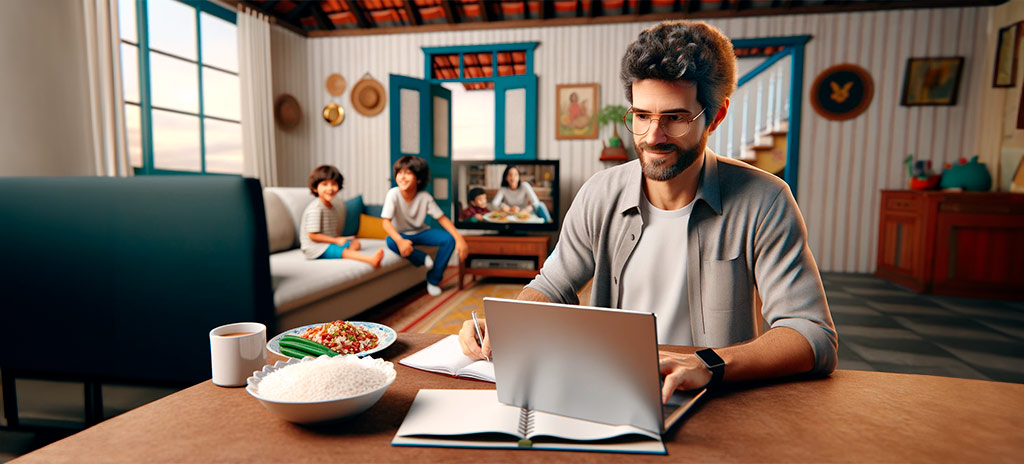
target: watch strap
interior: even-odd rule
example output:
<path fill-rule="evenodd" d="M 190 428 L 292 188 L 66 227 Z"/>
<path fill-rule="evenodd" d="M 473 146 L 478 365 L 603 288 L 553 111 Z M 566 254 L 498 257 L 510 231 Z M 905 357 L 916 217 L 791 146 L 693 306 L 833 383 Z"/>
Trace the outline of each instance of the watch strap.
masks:
<path fill-rule="evenodd" d="M 721 382 L 724 375 L 725 363 L 723 359 L 711 348 L 705 348 L 707 349 L 698 350 L 695 354 L 704 364 L 707 369 L 711 371 L 712 377 L 708 385 L 709 386 L 715 385 Z"/>

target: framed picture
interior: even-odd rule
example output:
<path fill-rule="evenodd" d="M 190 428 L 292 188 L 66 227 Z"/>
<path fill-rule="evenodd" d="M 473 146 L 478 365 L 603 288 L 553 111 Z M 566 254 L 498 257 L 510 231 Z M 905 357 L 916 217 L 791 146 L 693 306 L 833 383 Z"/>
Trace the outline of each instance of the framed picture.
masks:
<path fill-rule="evenodd" d="M 964 57 L 941 57 L 937 58 L 909 58 L 905 74 L 902 95 L 901 104 L 905 106 L 932 105 L 955 105 L 964 61 Z"/>
<path fill-rule="evenodd" d="M 824 70 L 816 79 L 811 89 L 811 103 L 816 112 L 826 119 L 837 121 L 852 119 L 863 113 L 868 108 L 873 96 L 873 82 L 867 70 L 854 64 L 840 64 Z"/>
<path fill-rule="evenodd" d="M 1016 81 L 1018 49 L 1019 45 L 1020 23 L 1016 23 L 999 29 L 998 43 L 993 80 L 993 87 L 1013 87 Z"/>
<path fill-rule="evenodd" d="M 555 138 L 559 140 L 568 139 L 596 139 L 598 135 L 598 122 L 597 113 L 600 109 L 598 99 L 598 84 L 561 84 L 556 86 L 556 125 Z"/>

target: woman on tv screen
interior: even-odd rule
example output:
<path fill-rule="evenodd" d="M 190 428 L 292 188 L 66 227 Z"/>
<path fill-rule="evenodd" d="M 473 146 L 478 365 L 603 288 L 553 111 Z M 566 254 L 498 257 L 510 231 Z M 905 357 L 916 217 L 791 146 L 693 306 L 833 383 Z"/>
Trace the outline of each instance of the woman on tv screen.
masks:
<path fill-rule="evenodd" d="M 508 165 L 505 169 L 502 176 L 501 185 L 496 194 L 492 203 L 495 209 L 507 214 L 520 216 L 524 218 L 535 215 L 544 222 L 551 222 L 550 214 L 543 202 L 541 202 L 529 183 L 521 180 L 521 173 L 516 165 Z"/>

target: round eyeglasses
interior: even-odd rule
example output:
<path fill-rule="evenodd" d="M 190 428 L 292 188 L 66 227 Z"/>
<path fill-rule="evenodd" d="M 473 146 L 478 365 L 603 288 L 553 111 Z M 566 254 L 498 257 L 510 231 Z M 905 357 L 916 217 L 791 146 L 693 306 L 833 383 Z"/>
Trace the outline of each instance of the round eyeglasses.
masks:
<path fill-rule="evenodd" d="M 640 136 L 646 135 L 652 126 L 653 121 L 657 120 L 659 126 L 666 135 L 673 137 L 683 137 L 688 131 L 692 122 L 699 118 L 704 112 L 706 108 L 701 110 L 697 115 L 691 118 L 687 118 L 687 113 L 653 113 L 637 111 L 631 108 L 622 117 L 623 124 L 630 133 Z"/>

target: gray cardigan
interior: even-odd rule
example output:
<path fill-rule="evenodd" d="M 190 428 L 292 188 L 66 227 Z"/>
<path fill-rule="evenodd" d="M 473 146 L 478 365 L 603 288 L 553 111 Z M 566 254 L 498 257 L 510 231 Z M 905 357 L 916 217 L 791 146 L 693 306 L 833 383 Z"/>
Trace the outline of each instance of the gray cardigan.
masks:
<path fill-rule="evenodd" d="M 815 261 L 807 245 L 805 224 L 787 184 L 777 177 L 707 150 L 698 191 L 688 228 L 687 285 L 693 342 L 697 346 L 722 347 L 754 339 L 763 320 L 771 327 L 789 327 L 801 333 L 809 342 L 815 354 L 814 373 L 831 373 L 837 364 L 837 337 Z M 642 170 L 637 160 L 596 173 L 581 187 L 568 211 L 556 247 L 538 276 L 526 287 L 538 290 L 554 302 L 578 304 L 578 291 L 593 277 L 591 306 L 621 308 L 621 274 L 644 228 L 640 212 Z M 763 302 L 760 316 L 755 311 L 755 291 Z M 650 272 L 658 272 L 658 263 L 649 263 Z"/>

